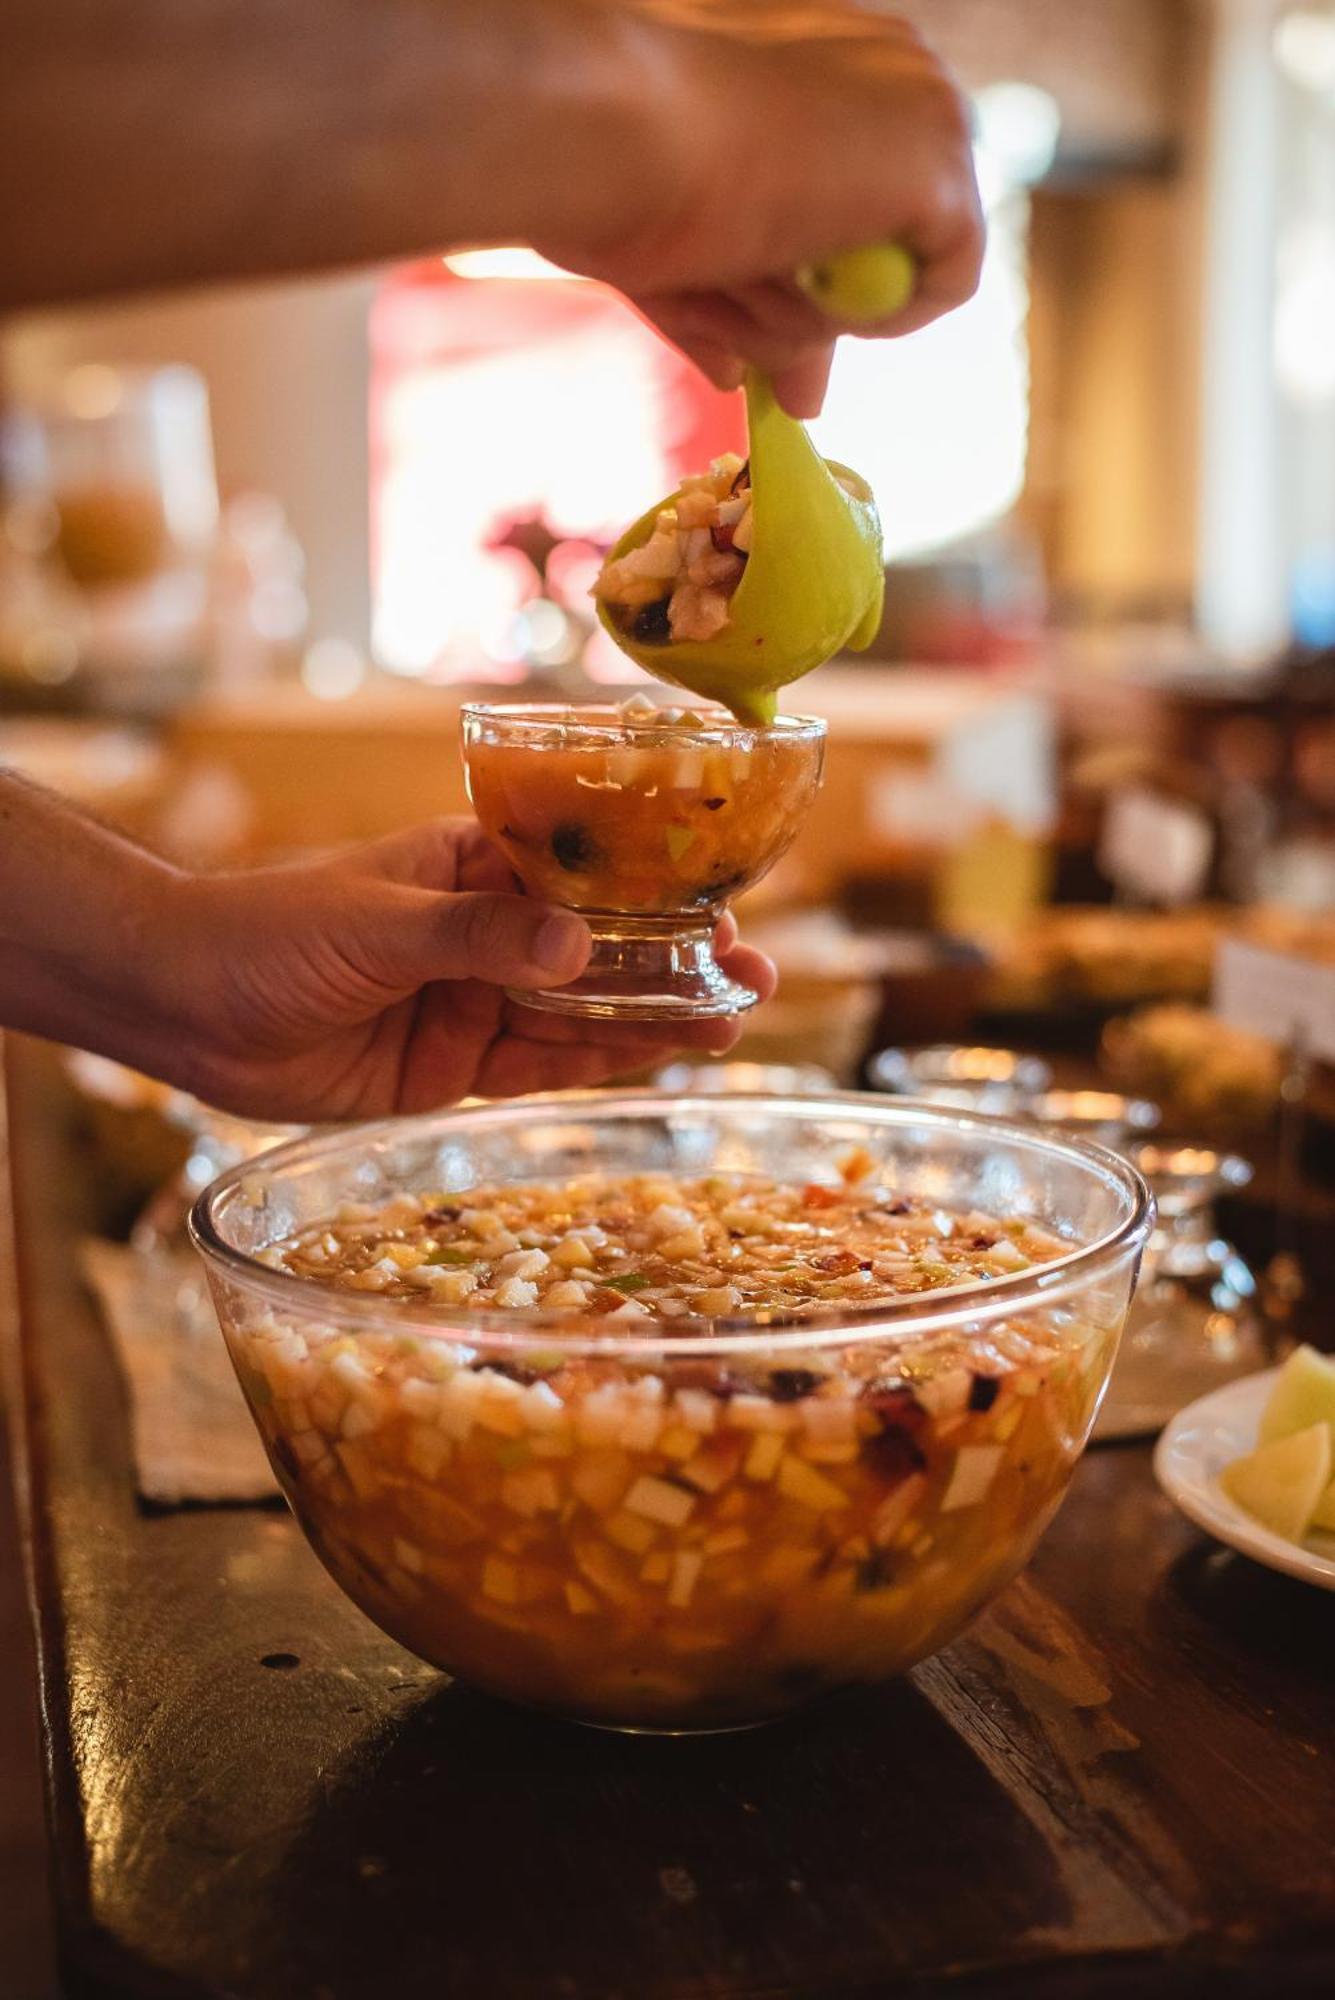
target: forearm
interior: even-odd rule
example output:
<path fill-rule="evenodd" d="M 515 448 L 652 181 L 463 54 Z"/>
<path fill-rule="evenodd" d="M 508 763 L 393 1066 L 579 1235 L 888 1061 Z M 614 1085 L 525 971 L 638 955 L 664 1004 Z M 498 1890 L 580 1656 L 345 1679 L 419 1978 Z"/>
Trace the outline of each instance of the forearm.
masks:
<path fill-rule="evenodd" d="M 10 774 L 0 772 L 0 1024 L 81 1046 L 161 1072 L 164 1050 L 172 1050 L 179 1074 L 191 1060 L 179 962 L 189 879 L 119 835 L 84 817 L 68 803 Z"/>
<path fill-rule="evenodd" d="M 671 120 L 648 111 L 670 97 L 673 38 L 631 9 L 594 0 L 190 0 L 11 0 L 0 82 L 0 309 L 104 292 L 374 261 L 474 242 L 616 238 L 631 225 Z"/>

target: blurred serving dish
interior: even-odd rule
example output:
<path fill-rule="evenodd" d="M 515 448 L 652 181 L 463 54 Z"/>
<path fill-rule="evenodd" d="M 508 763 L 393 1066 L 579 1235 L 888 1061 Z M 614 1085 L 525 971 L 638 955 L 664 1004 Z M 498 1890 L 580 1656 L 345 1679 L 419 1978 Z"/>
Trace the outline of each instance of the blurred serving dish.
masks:
<path fill-rule="evenodd" d="M 988 1005 L 998 1011 L 1025 1011 L 1078 1003 L 1114 1006 L 1151 998 L 1199 999 L 1208 993 L 1217 943 L 1229 924 L 1227 911 L 1204 907 L 1168 912 L 1071 905 L 1044 910 L 1000 954 L 990 986 Z"/>
<path fill-rule="evenodd" d="M 753 917 L 741 912 L 747 940 L 768 953 L 779 967 L 779 992 L 747 1019 L 738 1052 L 744 1061 L 767 1068 L 813 1064 L 843 1085 L 854 1081 L 878 1013 L 885 956 L 880 941 L 854 932 L 832 909 Z"/>
<path fill-rule="evenodd" d="M 1095 1430 L 1098 1439 L 1146 1436 L 1158 1432 L 1181 1408 L 1226 1382 L 1261 1368 L 1269 1357 L 1269 1338 L 1257 1301 L 1258 1283 L 1247 1261 L 1222 1232 L 1216 1214 L 1216 1202 L 1249 1186 L 1253 1170 L 1246 1160 L 1199 1145 L 1186 1146 L 1154 1141 L 1132 1144 L 1130 1154 L 1156 1199 L 1155 1223 L 1142 1263 L 1140 1282 Z"/>
<path fill-rule="evenodd" d="M 868 1061 L 868 1081 L 877 1089 L 938 1104 L 996 1115 L 1025 1115 L 1052 1083 L 1052 1070 L 1042 1058 L 1002 1048 L 943 1044 L 908 1050 L 895 1048 L 881 1050 Z"/>
<path fill-rule="evenodd" d="M 1201 1002 L 1210 992 L 1218 947 L 1226 938 L 1238 938 L 1269 949 L 1335 962 L 1335 919 L 1325 914 L 1267 905 L 1243 908 L 1219 904 L 1202 904 L 1170 911 L 1100 906 L 1055 906 L 1038 913 L 1010 943 L 999 946 L 984 1005 L 994 1012 L 1060 1011 L 1065 1008 L 1109 1009 L 1144 1002 Z"/>
<path fill-rule="evenodd" d="M 186 1212 L 200 1190 L 227 1167 L 297 1134 L 302 1128 L 241 1119 L 206 1105 L 195 1097 L 105 1057 L 80 1050 L 64 1051 L 64 1069 L 77 1094 L 90 1138 L 105 1169 L 119 1185 L 126 1205 L 137 1215 L 133 1234 L 140 1247 L 148 1248 L 182 1233 Z"/>
<path fill-rule="evenodd" d="M 1228 1384 L 1182 1410 L 1166 1427 L 1155 1451 L 1154 1468 L 1160 1486 L 1185 1515 L 1217 1540 L 1264 1565 L 1322 1589 L 1335 1590 L 1335 1533 L 1313 1529 L 1293 1537 L 1262 1521 L 1226 1489 L 1229 1469 L 1255 1450 L 1266 1410 L 1282 1373 L 1273 1368 Z"/>
<path fill-rule="evenodd" d="M 674 1094 L 755 1093 L 774 1093 L 787 1096 L 829 1094 L 837 1089 L 837 1081 L 830 1072 L 815 1064 L 769 1064 L 735 1060 L 726 1062 L 693 1063 L 681 1061 L 670 1064 L 655 1074 L 652 1080 L 657 1088 Z"/>
<path fill-rule="evenodd" d="M 1130 1097 L 1114 1092 L 1090 1089 L 1046 1090 L 1025 1107 L 1025 1114 L 1039 1124 L 1123 1152 L 1156 1129 L 1160 1122 L 1160 1107 L 1146 1099 Z"/>
<path fill-rule="evenodd" d="M 753 917 L 741 911 L 747 939 L 774 957 L 780 976 L 779 993 L 748 1021 L 741 1050 L 745 1058 L 761 1062 L 816 1061 L 845 1083 L 857 1080 L 864 1059 L 886 1034 L 926 1039 L 967 1029 L 987 972 L 984 953 L 962 941 L 909 930 L 859 930 L 832 907 Z"/>
<path fill-rule="evenodd" d="M 1168 1119 L 1182 1130 L 1211 1134 L 1250 1131 L 1266 1124 L 1277 1110 L 1283 1076 L 1283 1059 L 1277 1046 L 1265 1038 L 1228 1025 L 1204 1008 L 1184 1005 L 1150 1006 L 1108 1024 L 1103 1036 L 1102 1053 L 1108 1072 L 1127 1089 L 1143 1091 L 1157 1099 Z"/>
<path fill-rule="evenodd" d="M 173 1108 L 182 1103 L 181 1094 L 119 1063 L 84 1051 L 70 1050 L 63 1056 L 65 1072 L 74 1087 L 83 1127 L 105 1172 L 117 1189 L 116 1199 L 134 1210 L 180 1173 L 191 1151 L 192 1137 Z"/>

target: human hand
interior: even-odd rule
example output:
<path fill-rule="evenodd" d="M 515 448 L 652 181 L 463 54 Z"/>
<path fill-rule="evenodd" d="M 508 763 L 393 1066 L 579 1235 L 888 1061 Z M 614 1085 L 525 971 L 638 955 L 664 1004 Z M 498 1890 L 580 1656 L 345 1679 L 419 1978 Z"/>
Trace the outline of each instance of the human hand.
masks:
<path fill-rule="evenodd" d="M 690 1025 L 585 1021 L 526 1008 L 508 999 L 502 987 L 538 988 L 574 979 L 588 960 L 590 940 L 583 922 L 520 895 L 508 866 L 471 821 L 449 819 L 422 826 L 320 862 L 188 881 L 178 894 L 175 1016 L 186 1023 L 185 1081 L 222 1109 L 279 1122 L 332 1121 L 424 1110 L 474 1093 L 492 1097 L 595 1084 L 662 1059 L 681 1046 L 721 1055 L 741 1032 L 735 1021 L 713 1020 Z M 761 953 L 738 944 L 732 919 L 725 919 L 719 940 L 723 970 L 767 996 L 776 984 L 772 965 Z"/>
<path fill-rule="evenodd" d="M 653 172 L 628 175 L 638 209 L 613 240 L 540 243 L 556 261 L 616 286 L 721 388 L 737 388 L 747 363 L 771 374 L 780 402 L 799 418 L 817 414 L 823 399 L 836 332 L 899 336 L 926 324 L 973 294 L 981 266 L 983 231 L 967 105 L 945 69 L 908 23 L 843 0 L 791 5 L 779 0 L 634 0 L 663 39 L 645 106 L 653 121 Z M 870 326 L 834 322 L 799 290 L 794 273 L 834 252 L 880 242 L 896 242 L 912 255 L 918 272 L 912 299 L 894 317 Z"/>

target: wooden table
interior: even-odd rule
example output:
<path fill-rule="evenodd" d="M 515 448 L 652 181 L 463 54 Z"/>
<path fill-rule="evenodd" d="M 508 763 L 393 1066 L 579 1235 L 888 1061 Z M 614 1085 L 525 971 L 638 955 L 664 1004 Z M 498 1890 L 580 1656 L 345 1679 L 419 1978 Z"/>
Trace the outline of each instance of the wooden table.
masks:
<path fill-rule="evenodd" d="M 514 1712 L 448 1683 L 381 1637 L 334 1589 L 283 1512 L 258 1508 L 148 1515 L 135 1504 L 116 1367 L 77 1281 L 72 1246 L 92 1199 L 39 1064 L 21 1052 L 11 1074 L 31 1499 L 61 1947 L 70 1994 L 229 1996 L 229 2000 L 762 2000 L 864 1995 L 1290 1996 L 1335 1992 L 1335 1600 L 1255 1567 L 1201 1539 L 1157 1493 L 1143 1448 L 1091 1453 L 1033 1565 L 961 1642 L 902 1682 L 748 1735 L 672 1742 L 604 1736 Z"/>

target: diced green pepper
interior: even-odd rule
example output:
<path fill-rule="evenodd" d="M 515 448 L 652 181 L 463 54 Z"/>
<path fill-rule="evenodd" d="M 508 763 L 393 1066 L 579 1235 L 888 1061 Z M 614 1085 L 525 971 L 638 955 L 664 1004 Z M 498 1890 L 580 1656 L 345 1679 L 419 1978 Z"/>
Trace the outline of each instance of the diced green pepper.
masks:
<path fill-rule="evenodd" d="M 647 1288 L 651 1281 L 645 1274 L 637 1272 L 629 1272 L 602 1280 L 606 1288 L 626 1294 L 632 1294 Z"/>

